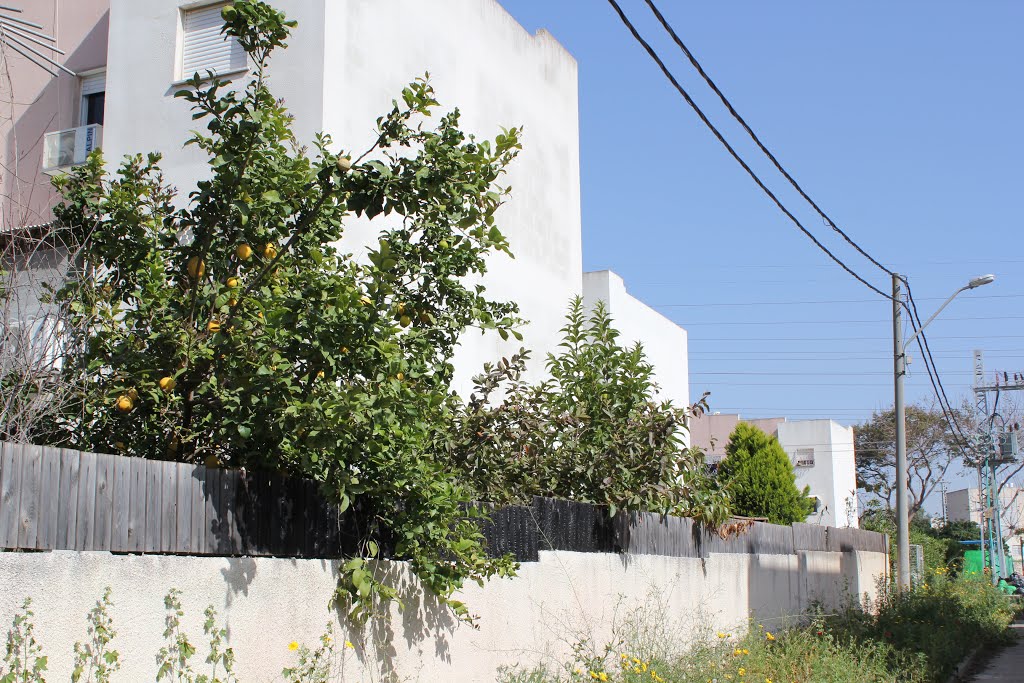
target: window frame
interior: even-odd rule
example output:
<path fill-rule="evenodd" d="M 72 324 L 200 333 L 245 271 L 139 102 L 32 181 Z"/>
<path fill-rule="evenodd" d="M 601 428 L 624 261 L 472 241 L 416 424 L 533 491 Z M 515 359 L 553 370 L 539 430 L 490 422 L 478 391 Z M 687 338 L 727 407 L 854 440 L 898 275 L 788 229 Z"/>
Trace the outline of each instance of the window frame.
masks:
<path fill-rule="evenodd" d="M 100 68 L 82 72 L 78 74 L 79 78 L 79 105 L 78 126 L 90 125 L 88 122 L 88 99 L 90 96 L 102 93 L 104 96 L 104 106 L 107 80 L 106 66 Z M 87 93 L 86 90 L 87 80 L 99 75 L 103 75 L 103 89 Z M 103 125 L 102 122 L 96 125 Z M 103 117 L 105 121 L 105 112 Z"/>
<path fill-rule="evenodd" d="M 173 85 L 179 85 L 184 84 L 191 80 L 196 72 L 185 73 L 185 44 L 187 15 L 192 12 L 214 7 L 222 7 L 231 3 L 225 0 L 198 0 L 178 5 L 177 22 L 177 36 L 174 60 Z M 250 68 L 248 55 L 243 52 L 244 58 L 244 65 L 215 73 L 217 77 L 226 78 L 248 72 Z M 198 71 L 203 82 L 209 80 L 209 76 L 203 71 Z"/>

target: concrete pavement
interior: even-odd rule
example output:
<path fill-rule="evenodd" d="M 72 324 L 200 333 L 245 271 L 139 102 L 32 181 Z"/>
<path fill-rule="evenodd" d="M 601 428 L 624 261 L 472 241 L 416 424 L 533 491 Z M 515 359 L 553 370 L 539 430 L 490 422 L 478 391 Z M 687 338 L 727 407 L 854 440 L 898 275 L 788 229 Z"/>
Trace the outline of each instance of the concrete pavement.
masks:
<path fill-rule="evenodd" d="M 1003 649 L 990 659 L 969 681 L 976 682 L 1019 682 L 1024 681 L 1024 622 L 1018 621 L 1010 626 L 1017 638 L 1017 642 Z"/>

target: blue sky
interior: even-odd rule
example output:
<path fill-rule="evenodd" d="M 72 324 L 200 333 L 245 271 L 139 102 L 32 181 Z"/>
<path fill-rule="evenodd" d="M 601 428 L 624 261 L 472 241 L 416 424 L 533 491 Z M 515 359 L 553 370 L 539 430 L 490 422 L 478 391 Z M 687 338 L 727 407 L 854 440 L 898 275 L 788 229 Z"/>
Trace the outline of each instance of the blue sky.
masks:
<path fill-rule="evenodd" d="M 970 391 L 970 349 L 983 348 L 989 368 L 1024 369 L 1024 296 L 1021 204 L 1024 104 L 1022 85 L 1024 2 L 761 2 L 663 3 L 661 9 L 733 103 L 822 208 L 881 262 L 908 275 L 924 316 L 973 274 L 995 272 L 998 282 L 959 299 L 928 330 L 951 400 Z M 546 27 L 579 62 L 585 268 L 619 271 L 632 292 L 689 329 L 692 393 L 711 390 L 713 409 L 754 416 L 829 417 L 850 424 L 891 403 L 891 307 L 829 262 L 778 211 L 712 137 L 625 30 L 607 3 L 593 0 L 504 0 L 503 5 L 530 31 Z M 863 275 L 884 291 L 892 287 L 887 276 L 841 244 L 768 166 L 638 0 L 622 0 L 624 8 L 730 140 L 813 230 Z M 910 399 L 927 399 L 927 378 L 919 362 L 907 385 Z"/>
<path fill-rule="evenodd" d="M 662 2 L 662 11 L 735 106 L 826 213 L 885 265 L 908 275 L 923 318 L 972 275 L 995 272 L 997 283 L 961 296 L 929 329 L 932 350 L 952 402 L 970 396 L 971 349 L 984 349 L 988 369 L 1024 370 L 1024 234 L 1021 207 L 1024 191 L 1023 3 L 1016 0 L 825 3 L 805 1 Z M 602 0 L 501 0 L 528 30 L 546 28 L 578 59 L 580 78 L 581 158 L 585 268 L 616 270 L 631 291 L 690 332 L 691 395 L 710 390 L 712 409 L 749 416 L 828 417 L 852 425 L 892 402 L 891 306 L 829 262 L 767 199 L 703 126 Z M 638 0 L 620 0 L 626 11 L 715 123 L 803 221 L 856 270 L 882 290 L 891 289 L 889 277 L 840 243 L 765 161 Z M 907 381 L 908 400 L 929 400 L 931 389 L 919 358 Z"/>

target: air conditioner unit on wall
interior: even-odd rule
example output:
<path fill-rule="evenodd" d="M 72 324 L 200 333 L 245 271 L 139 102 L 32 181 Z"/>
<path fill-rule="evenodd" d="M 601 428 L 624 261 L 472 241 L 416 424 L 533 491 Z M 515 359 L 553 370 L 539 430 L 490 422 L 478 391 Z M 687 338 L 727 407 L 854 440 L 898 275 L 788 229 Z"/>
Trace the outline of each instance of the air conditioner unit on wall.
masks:
<path fill-rule="evenodd" d="M 797 448 L 794 453 L 795 467 L 813 467 L 815 464 L 815 453 L 813 448 Z"/>
<path fill-rule="evenodd" d="M 97 123 L 70 129 L 50 132 L 45 135 L 42 169 L 43 174 L 54 175 L 65 171 L 74 166 L 83 164 L 92 151 L 100 149 L 102 144 L 102 126 Z"/>

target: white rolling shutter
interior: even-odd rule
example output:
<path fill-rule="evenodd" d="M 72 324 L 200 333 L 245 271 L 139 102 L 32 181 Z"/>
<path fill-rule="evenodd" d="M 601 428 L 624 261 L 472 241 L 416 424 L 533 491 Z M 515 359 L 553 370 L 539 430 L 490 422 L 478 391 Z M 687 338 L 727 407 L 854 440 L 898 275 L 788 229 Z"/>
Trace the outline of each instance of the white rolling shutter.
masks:
<path fill-rule="evenodd" d="M 182 52 L 182 78 L 190 78 L 196 73 L 206 77 L 207 71 L 225 73 L 246 68 L 246 55 L 235 38 L 223 35 L 221 31 L 225 23 L 220 13 L 225 4 L 219 4 L 185 11 Z"/>
<path fill-rule="evenodd" d="M 105 91 L 105 70 L 99 72 L 81 77 L 81 94 L 83 97 L 94 94 L 100 93 Z"/>

